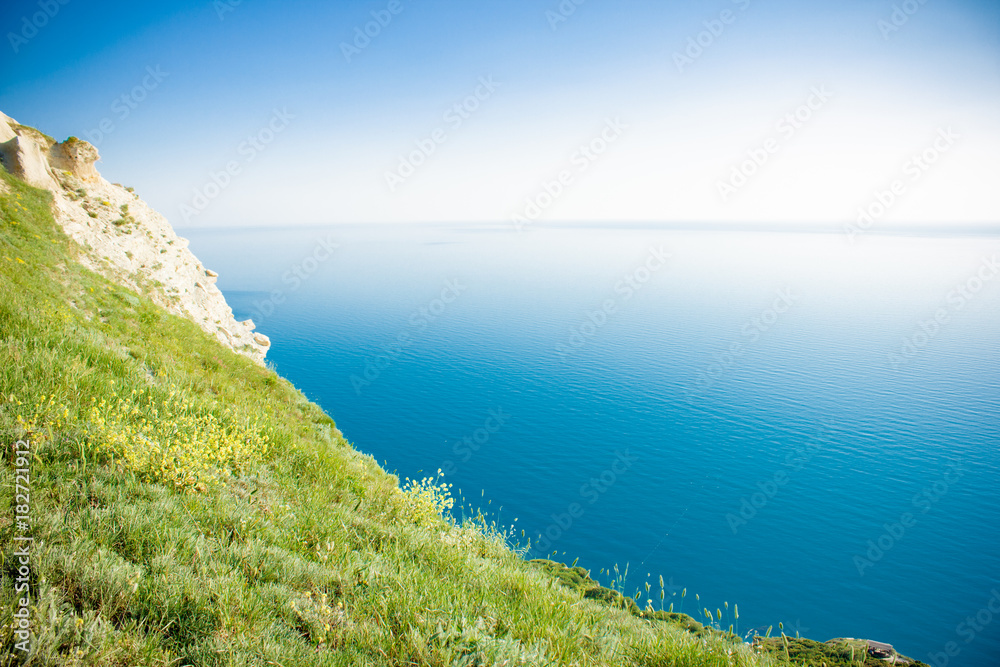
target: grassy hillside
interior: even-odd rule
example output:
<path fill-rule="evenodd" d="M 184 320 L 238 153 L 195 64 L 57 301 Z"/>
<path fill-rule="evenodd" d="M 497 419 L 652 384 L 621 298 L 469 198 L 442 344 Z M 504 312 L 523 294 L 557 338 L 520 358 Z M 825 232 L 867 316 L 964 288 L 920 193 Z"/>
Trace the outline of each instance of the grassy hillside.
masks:
<path fill-rule="evenodd" d="M 196 326 L 83 268 L 73 259 L 80 250 L 52 221 L 49 193 L 30 188 L 0 169 L 0 431 L 4 463 L 0 471 L 0 606 L 4 609 L 1 665 L 25 663 L 8 611 L 16 608 L 19 571 L 16 536 L 34 537 L 30 565 L 32 665 L 621 665 L 766 666 L 784 661 L 727 639 L 722 633 L 688 632 L 688 624 L 641 618 L 626 605 L 603 602 L 577 587 L 562 585 L 557 572 L 525 562 L 507 546 L 504 534 L 483 519 L 457 524 L 440 513 L 451 505 L 447 490 L 428 482 L 401 489 L 397 479 L 351 447 L 325 413 L 282 378 L 219 345 Z M 16 525 L 15 468 L 30 465 L 29 529 Z M 29 442 L 30 454 L 18 460 L 18 440 Z"/>

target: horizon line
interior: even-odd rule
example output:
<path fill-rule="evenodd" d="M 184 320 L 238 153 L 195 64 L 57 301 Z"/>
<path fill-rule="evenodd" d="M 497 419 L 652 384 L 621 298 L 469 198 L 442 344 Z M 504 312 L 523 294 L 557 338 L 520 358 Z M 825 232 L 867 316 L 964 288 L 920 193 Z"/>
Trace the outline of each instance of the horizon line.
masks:
<path fill-rule="evenodd" d="M 447 227 L 464 229 L 475 228 L 494 231 L 508 229 L 515 233 L 526 233 L 536 229 L 602 229 L 719 232 L 850 234 L 852 229 L 857 236 L 1000 236 L 1000 223 L 963 223 L 958 225 L 943 223 L 908 223 L 859 229 L 855 223 L 747 223 L 718 221 L 704 222 L 654 221 L 548 221 L 532 222 L 519 228 L 513 221 L 370 221 L 366 222 L 323 222 L 282 225 L 278 224 L 261 224 L 194 226 L 172 226 L 177 233 L 186 232 L 282 231 L 332 228 L 391 227 Z"/>

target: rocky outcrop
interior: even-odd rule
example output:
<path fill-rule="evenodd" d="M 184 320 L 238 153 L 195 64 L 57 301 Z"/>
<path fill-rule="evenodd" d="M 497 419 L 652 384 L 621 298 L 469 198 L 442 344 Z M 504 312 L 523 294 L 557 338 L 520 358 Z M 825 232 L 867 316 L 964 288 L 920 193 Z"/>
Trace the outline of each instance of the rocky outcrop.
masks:
<path fill-rule="evenodd" d="M 252 320 L 238 321 L 215 284 L 219 274 L 205 268 L 188 248 L 188 241 L 178 236 L 165 218 L 150 207 L 128 188 L 107 182 L 94 167 L 100 155 L 92 144 L 72 137 L 61 143 L 0 113 L 0 160 L 8 171 L 32 185 L 52 192 L 55 219 L 83 249 L 81 260 L 86 266 L 151 299 L 168 310 L 191 319 L 223 344 L 261 364 L 270 345 L 268 337 L 255 332 Z"/>
<path fill-rule="evenodd" d="M 80 141 L 72 137 L 65 142 L 54 144 L 49 150 L 49 164 L 56 170 L 66 171 L 79 180 L 86 183 L 95 184 L 100 181 L 100 176 L 96 169 L 95 164 L 99 157 L 97 149 L 87 141 Z"/>
<path fill-rule="evenodd" d="M 50 174 L 47 163 L 47 147 L 43 150 L 43 145 L 28 133 L 16 134 L 11 126 L 6 127 L 14 136 L 4 140 L 0 147 L 0 153 L 4 166 L 11 173 L 33 186 L 52 190 L 56 187 L 56 183 Z M 0 118 L 0 122 L 4 122 L 6 117 Z M 3 131 L 4 136 L 9 133 Z"/>

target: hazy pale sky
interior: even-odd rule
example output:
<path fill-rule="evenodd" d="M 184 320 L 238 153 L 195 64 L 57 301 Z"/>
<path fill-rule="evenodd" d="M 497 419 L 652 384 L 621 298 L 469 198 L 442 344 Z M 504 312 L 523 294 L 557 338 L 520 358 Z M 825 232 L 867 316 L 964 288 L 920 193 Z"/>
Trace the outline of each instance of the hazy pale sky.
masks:
<path fill-rule="evenodd" d="M 691 2 L 580 0 L 369 1 L 216 1 L 149 3 L 36 1 L 6 3 L 0 14 L 5 39 L 0 48 L 0 111 L 62 139 L 74 134 L 98 145 L 106 178 L 132 186 L 178 228 L 359 222 L 460 221 L 478 222 L 619 221 L 864 224 L 884 228 L 907 223 L 998 224 L 1000 215 L 1000 3 L 965 0 L 862 1 L 722 0 Z"/>

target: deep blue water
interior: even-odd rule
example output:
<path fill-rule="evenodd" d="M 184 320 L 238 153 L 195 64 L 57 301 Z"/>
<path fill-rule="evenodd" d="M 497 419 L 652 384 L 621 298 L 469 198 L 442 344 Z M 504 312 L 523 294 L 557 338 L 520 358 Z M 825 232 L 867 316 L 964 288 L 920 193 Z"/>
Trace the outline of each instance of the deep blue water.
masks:
<path fill-rule="evenodd" d="M 402 478 L 432 475 L 440 468 L 466 497 L 543 541 L 533 555 L 556 551 L 559 561 L 579 560 L 605 583 L 601 568 L 629 567 L 627 594 L 663 575 L 676 609 L 698 616 L 702 608 L 738 604 L 740 632 L 784 622 L 785 631 L 821 640 L 841 636 L 876 638 L 930 664 L 949 665 L 1000 666 L 1000 612 L 1000 565 L 1000 279 L 989 260 L 1000 252 L 1000 237 L 865 236 L 850 244 L 844 235 L 587 229 L 535 229 L 519 234 L 507 228 L 420 226 L 188 233 L 194 252 L 221 275 L 219 284 L 239 317 L 251 317 L 274 342 L 268 360 L 334 417 L 350 441 Z M 328 258 L 321 240 L 338 244 Z"/>

